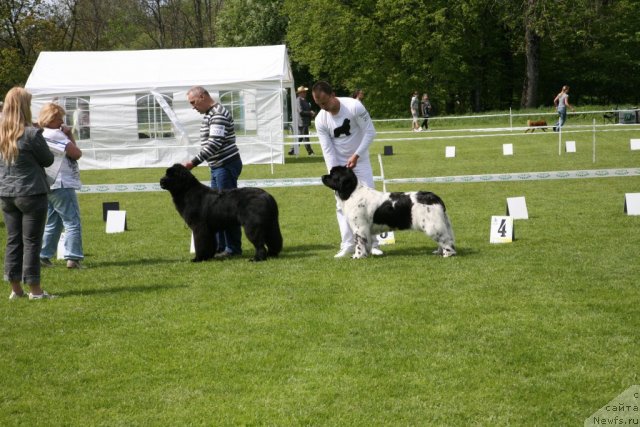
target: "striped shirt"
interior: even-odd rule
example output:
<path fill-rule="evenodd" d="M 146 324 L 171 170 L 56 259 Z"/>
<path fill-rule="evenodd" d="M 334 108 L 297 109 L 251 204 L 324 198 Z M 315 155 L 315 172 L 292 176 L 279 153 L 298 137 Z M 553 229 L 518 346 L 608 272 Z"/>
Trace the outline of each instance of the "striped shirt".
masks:
<path fill-rule="evenodd" d="M 239 158 L 239 152 L 236 141 L 234 125 L 234 121 L 231 115 L 227 109 L 218 102 L 205 113 L 200 129 L 201 150 L 190 162 L 195 166 L 206 161 L 210 167 L 217 168 L 222 166 L 233 160 Z"/>

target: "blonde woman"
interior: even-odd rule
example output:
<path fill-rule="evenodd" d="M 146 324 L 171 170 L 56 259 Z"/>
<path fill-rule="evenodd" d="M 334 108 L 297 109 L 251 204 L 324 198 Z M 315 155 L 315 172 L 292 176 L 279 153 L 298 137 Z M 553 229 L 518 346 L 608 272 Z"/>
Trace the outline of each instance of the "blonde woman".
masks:
<path fill-rule="evenodd" d="M 554 99 L 554 104 L 559 116 L 558 121 L 553 128 L 554 131 L 558 131 L 563 126 L 566 121 L 567 117 L 567 108 L 570 108 L 573 112 L 575 109 L 569 102 L 569 86 L 565 85 Z"/>
<path fill-rule="evenodd" d="M 4 278 L 11 284 L 12 290 L 9 298 L 13 300 L 27 296 L 21 285 L 21 281 L 31 289 L 28 295 L 31 300 L 47 299 L 54 297 L 43 290 L 40 283 L 40 266 L 39 257 L 47 212 L 47 194 L 49 189 L 44 168 L 51 165 L 54 159 L 42 135 L 42 131 L 32 126 L 32 118 L 30 109 L 31 95 L 22 87 L 15 87 L 8 92 L 5 98 L 2 120 L 0 122 L 0 201 L 4 217 L 7 239 L 4 263 Z"/>
<path fill-rule="evenodd" d="M 67 269 L 81 268 L 80 262 L 84 259 L 82 242 L 80 212 L 76 190 L 81 189 L 80 173 L 77 161 L 83 154 L 74 141 L 71 129 L 63 124 L 65 111 L 60 105 L 50 103 L 43 106 L 40 112 L 38 120 L 39 124 L 43 129 L 43 135 L 52 152 L 58 153 L 62 160 L 54 163 L 58 169 L 49 171 L 49 175 L 55 177 L 48 198 L 48 211 L 40 259 L 42 266 L 53 266 L 51 260 L 57 249 L 62 230 L 65 230 L 65 257 Z"/>

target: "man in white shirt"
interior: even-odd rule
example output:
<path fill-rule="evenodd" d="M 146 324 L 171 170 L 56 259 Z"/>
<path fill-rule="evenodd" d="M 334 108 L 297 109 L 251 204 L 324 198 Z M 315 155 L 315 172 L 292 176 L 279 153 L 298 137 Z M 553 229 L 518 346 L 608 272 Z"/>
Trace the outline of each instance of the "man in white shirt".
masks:
<path fill-rule="evenodd" d="M 369 156 L 369 147 L 376 136 L 376 132 L 368 112 L 361 102 L 349 97 L 337 97 L 329 83 L 321 81 L 315 84 L 312 89 L 314 100 L 321 109 L 315 119 L 315 125 L 328 171 L 335 166 L 345 166 L 352 168 L 358 179 L 364 185 L 374 189 L 373 174 Z M 354 236 L 341 209 L 341 203 L 337 198 L 337 217 L 342 240 L 340 251 L 334 256 L 338 258 L 348 256 L 354 252 Z M 372 255 L 383 255 L 375 241 Z"/>

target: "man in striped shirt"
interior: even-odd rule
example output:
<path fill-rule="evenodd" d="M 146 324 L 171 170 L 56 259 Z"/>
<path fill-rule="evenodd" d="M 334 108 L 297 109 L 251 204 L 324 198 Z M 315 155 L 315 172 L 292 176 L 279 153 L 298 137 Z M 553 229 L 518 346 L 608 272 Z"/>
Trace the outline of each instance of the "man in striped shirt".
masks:
<path fill-rule="evenodd" d="M 206 161 L 210 167 L 211 175 L 211 188 L 219 190 L 233 189 L 237 187 L 238 178 L 242 170 L 242 163 L 236 142 L 233 118 L 227 109 L 213 99 L 207 90 L 200 86 L 194 86 L 186 93 L 189 102 L 195 110 L 204 115 L 200 130 L 201 150 L 193 159 L 185 164 L 188 170 Z M 239 225 L 217 234 L 217 253 L 214 258 L 227 258 L 232 256 L 241 255 L 241 229 Z"/>

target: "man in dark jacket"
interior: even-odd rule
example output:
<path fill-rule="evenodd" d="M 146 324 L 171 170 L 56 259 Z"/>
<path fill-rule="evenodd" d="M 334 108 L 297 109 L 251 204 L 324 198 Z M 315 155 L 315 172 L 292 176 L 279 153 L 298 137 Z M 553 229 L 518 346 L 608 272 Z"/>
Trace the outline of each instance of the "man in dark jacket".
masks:
<path fill-rule="evenodd" d="M 314 154 L 313 150 L 309 143 L 309 138 L 301 135 L 309 135 L 309 128 L 311 121 L 315 116 L 315 112 L 311 108 L 311 104 L 306 99 L 308 88 L 303 86 L 299 86 L 296 92 L 297 96 L 296 103 L 298 115 L 298 135 L 300 135 L 297 142 L 306 142 L 305 147 L 310 156 Z M 294 145 L 289 152 L 290 155 L 297 154 L 299 150 L 299 145 Z"/>

